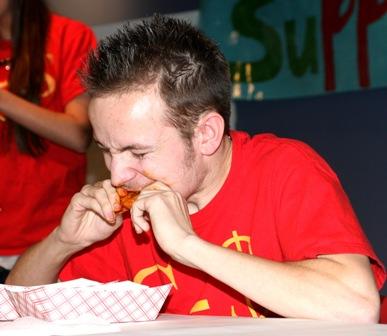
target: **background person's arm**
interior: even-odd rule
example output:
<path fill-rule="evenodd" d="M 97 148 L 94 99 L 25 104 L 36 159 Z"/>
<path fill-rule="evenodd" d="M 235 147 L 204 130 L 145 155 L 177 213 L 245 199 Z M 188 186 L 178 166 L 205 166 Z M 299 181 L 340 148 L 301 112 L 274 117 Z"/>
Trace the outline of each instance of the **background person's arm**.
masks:
<path fill-rule="evenodd" d="M 78 152 L 85 152 L 91 140 L 91 132 L 87 114 L 89 98 L 86 94 L 79 95 L 73 99 L 66 105 L 64 113 L 57 113 L 32 103 L 8 91 L 0 89 L 0 111 L 6 117 L 21 125 L 42 137 L 50 140 L 58 144 Z"/>

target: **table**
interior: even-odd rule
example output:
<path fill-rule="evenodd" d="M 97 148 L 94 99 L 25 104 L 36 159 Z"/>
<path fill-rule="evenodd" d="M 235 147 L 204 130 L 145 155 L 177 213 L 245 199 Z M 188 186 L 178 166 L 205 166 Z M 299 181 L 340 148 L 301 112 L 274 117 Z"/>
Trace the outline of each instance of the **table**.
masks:
<path fill-rule="evenodd" d="M 90 320 L 74 322 L 49 322 L 31 318 L 25 318 L 12 322 L 0 322 L 0 336 L 38 336 L 71 335 L 82 336 L 86 335 L 105 336 L 183 336 L 225 336 L 229 335 L 246 336 L 351 336 L 387 336 L 387 325 L 373 324 L 355 324 L 327 321 L 312 321 L 314 320 L 272 318 L 258 319 L 242 317 L 236 318 L 229 317 L 197 316 L 167 315 L 163 314 L 154 321 L 110 324 L 104 321 L 94 321 Z"/>
<path fill-rule="evenodd" d="M 375 324 L 352 324 L 340 322 L 293 319 L 273 318 L 259 319 L 239 317 L 240 318 L 205 316 L 192 316 L 170 315 L 165 314 L 158 317 L 157 321 L 128 323 L 120 324 L 121 332 L 98 334 L 100 336 L 164 336 L 173 336 L 177 335 L 192 336 L 200 335 L 211 336 L 223 336 L 227 335 L 248 336 L 304 336 L 335 336 L 339 335 L 352 336 L 387 336 L 387 325 Z"/>

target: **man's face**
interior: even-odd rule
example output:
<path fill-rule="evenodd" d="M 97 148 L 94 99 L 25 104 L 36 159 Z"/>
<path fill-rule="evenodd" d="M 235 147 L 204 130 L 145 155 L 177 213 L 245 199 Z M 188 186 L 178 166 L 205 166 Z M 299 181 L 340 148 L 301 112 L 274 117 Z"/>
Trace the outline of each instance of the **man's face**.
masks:
<path fill-rule="evenodd" d="M 111 174 L 111 181 L 114 186 L 123 186 L 137 191 L 153 181 L 161 181 L 180 193 L 186 198 L 195 193 L 201 180 L 194 141 L 191 146 L 184 141 L 177 129 L 167 124 L 165 117 L 167 107 L 161 99 L 155 89 L 150 88 L 146 91 L 136 91 L 119 95 L 112 95 L 92 99 L 89 110 L 89 116 L 93 127 L 95 140 L 103 152 L 105 162 Z"/>

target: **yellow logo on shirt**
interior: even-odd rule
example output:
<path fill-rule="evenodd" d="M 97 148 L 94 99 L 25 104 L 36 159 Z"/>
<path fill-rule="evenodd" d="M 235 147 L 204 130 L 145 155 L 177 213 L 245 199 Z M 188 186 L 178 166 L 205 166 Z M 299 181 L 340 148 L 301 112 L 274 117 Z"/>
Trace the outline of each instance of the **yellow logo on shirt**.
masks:
<path fill-rule="evenodd" d="M 145 268 L 139 271 L 135 276 L 133 281 L 139 283 L 143 283 L 144 279 L 156 272 L 161 271 L 169 280 L 176 289 L 178 289 L 178 285 L 175 280 L 173 272 L 173 267 L 169 264 L 163 266 L 159 264 L 155 264 L 155 265 Z M 236 230 L 232 231 L 232 235 L 229 239 L 225 240 L 222 246 L 227 248 L 231 248 L 231 246 L 235 246 L 235 251 L 247 253 L 253 255 L 251 244 L 251 237 L 244 235 L 239 235 Z M 203 311 L 210 310 L 211 306 L 209 300 L 206 298 L 202 298 L 194 303 L 189 313 L 191 314 Z M 252 317 L 258 317 L 262 318 L 263 316 L 253 309 L 252 301 L 249 298 L 245 297 L 246 306 L 249 312 Z M 234 305 L 231 305 L 230 310 L 230 316 L 238 316 Z"/>

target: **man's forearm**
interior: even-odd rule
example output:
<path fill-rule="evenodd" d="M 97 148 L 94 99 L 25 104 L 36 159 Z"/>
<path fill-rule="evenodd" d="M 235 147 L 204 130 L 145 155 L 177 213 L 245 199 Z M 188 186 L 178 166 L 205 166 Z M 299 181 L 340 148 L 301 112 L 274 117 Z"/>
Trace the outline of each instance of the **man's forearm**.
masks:
<path fill-rule="evenodd" d="M 39 243 L 29 248 L 19 259 L 10 273 L 6 280 L 6 284 L 14 285 L 31 286 L 36 285 L 53 283 L 57 282 L 59 272 L 66 262 L 76 251 L 71 249 L 69 246 L 62 243 L 56 238 L 56 230 L 54 230 L 48 237 Z"/>
<path fill-rule="evenodd" d="M 378 304 L 379 300 L 370 268 L 366 257 L 353 255 L 339 255 L 335 258 L 341 262 L 335 262 L 334 256 L 312 260 L 292 263 L 280 263 L 241 253 L 213 245 L 197 238 L 189 240 L 185 248 L 183 243 L 182 251 L 188 251 L 182 259 L 187 259 L 197 268 L 222 281 L 252 300 L 274 312 L 286 317 L 310 318 L 315 319 L 333 319 L 348 320 L 360 322 L 376 322 L 379 308 Z"/>

